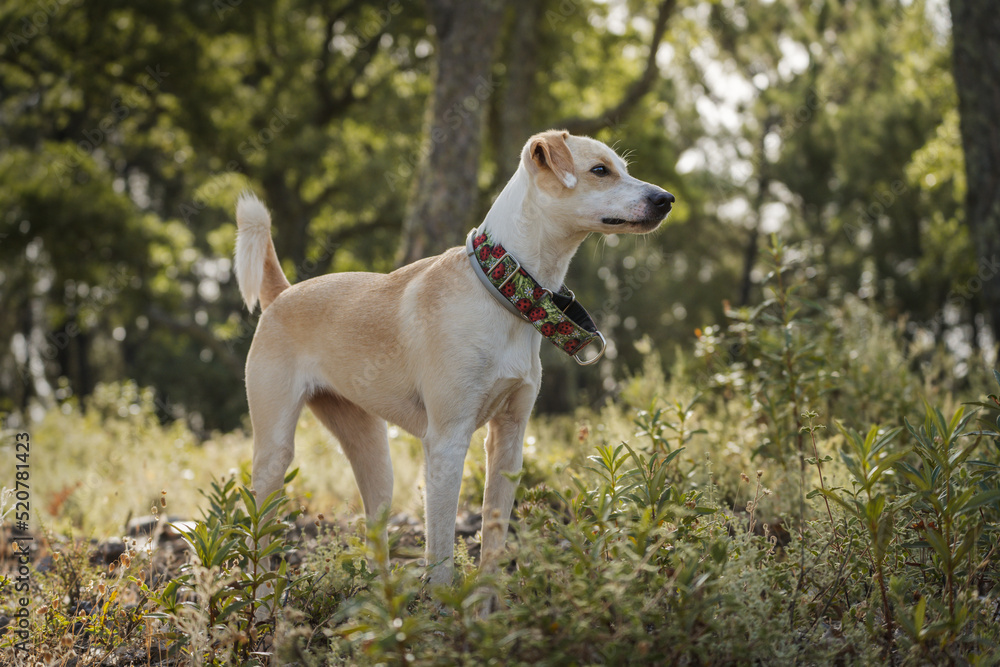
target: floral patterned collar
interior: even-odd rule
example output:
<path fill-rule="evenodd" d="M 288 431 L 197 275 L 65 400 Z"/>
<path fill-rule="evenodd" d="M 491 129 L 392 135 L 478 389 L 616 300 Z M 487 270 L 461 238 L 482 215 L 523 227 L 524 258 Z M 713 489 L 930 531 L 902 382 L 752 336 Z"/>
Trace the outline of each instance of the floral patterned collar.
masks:
<path fill-rule="evenodd" d="M 576 301 L 573 293 L 564 286 L 554 293 L 540 285 L 501 245 L 490 238 L 489 234 L 474 228 L 468 235 L 466 249 L 475 273 L 498 301 L 514 314 L 525 320 L 538 330 L 544 338 L 574 358 L 581 365 L 591 365 L 603 356 L 606 344 L 605 339 L 584 307 Z M 603 347 L 596 356 L 586 361 L 580 359 L 579 352 L 595 339 L 600 339 Z"/>

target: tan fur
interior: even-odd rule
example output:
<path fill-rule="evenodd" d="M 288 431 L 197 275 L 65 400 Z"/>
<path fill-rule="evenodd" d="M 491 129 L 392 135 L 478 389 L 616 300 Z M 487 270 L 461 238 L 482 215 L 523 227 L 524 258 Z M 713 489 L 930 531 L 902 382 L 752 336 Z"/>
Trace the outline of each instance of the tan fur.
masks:
<path fill-rule="evenodd" d="M 274 246 L 272 241 L 269 247 L 269 252 L 264 264 L 264 269 L 260 300 L 262 309 L 266 309 L 278 296 L 282 292 L 291 286 L 280 265 Z"/>
<path fill-rule="evenodd" d="M 483 538 L 483 568 L 494 568 L 503 546 L 516 485 L 509 477 L 521 471 L 523 434 L 542 378 L 538 353 L 542 338 L 531 325 L 507 311 L 477 278 L 462 246 L 387 274 L 355 273 L 324 275 L 290 287 L 282 272 L 271 241 L 260 233 L 267 215 L 263 205 L 250 196 L 239 205 L 236 217 L 243 215 L 237 247 L 240 287 L 250 308 L 258 294 L 263 310 L 247 360 L 246 384 L 254 437 L 253 484 L 259 498 L 278 488 L 293 457 L 295 423 L 305 403 L 340 441 L 354 471 L 369 521 L 391 503 L 393 478 L 385 422 L 394 422 L 422 440 L 426 459 L 427 562 L 431 582 L 451 581 L 456 513 L 464 459 L 474 430 L 488 424 L 484 518 L 497 517 Z M 670 210 L 671 194 L 628 176 L 626 164 L 603 143 L 556 130 L 533 136 L 523 148 L 521 165 L 480 226 L 502 244 L 546 288 L 558 290 L 577 247 L 589 233 L 644 233 L 653 230 Z M 595 164 L 606 165 L 609 175 L 597 176 L 591 171 Z M 252 259 L 263 258 L 263 274 L 253 271 Z"/>

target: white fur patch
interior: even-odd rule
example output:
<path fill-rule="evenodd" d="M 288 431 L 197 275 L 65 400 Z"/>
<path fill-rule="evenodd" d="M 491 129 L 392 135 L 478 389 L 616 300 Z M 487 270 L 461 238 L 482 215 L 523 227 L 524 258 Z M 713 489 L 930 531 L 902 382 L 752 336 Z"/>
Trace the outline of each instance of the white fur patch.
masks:
<path fill-rule="evenodd" d="M 575 175 L 570 173 L 563 173 L 561 179 L 563 183 L 566 187 L 571 189 L 574 188 L 577 182 L 577 179 Z"/>

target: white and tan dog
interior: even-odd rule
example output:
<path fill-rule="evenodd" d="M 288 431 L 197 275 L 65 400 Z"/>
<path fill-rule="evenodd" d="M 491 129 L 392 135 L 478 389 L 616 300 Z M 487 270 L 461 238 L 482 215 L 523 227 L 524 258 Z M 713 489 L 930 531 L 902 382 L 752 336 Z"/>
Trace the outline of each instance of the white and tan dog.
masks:
<path fill-rule="evenodd" d="M 432 583 L 451 582 L 456 518 L 464 461 L 474 431 L 488 424 L 484 517 L 499 517 L 500 530 L 483 530 L 482 569 L 493 570 L 504 541 L 517 483 L 510 478 L 522 469 L 522 439 L 541 381 L 539 354 L 542 337 L 531 324 L 507 310 L 474 273 L 466 248 L 454 248 L 386 274 L 348 273 L 320 276 L 292 286 L 283 274 L 271 239 L 269 211 L 254 195 L 243 195 L 237 205 L 236 276 L 246 304 L 252 310 L 259 299 L 263 310 L 247 360 L 246 384 L 254 437 L 253 484 L 258 499 L 279 488 L 294 454 L 294 428 L 305 403 L 339 441 L 352 466 L 369 522 L 392 501 L 393 481 L 386 422 L 397 424 L 422 440 L 426 461 L 426 558 Z M 625 162 L 603 143 L 553 130 L 533 136 L 523 149 L 519 167 L 493 205 L 479 229 L 498 241 L 545 289 L 559 290 L 576 249 L 590 233 L 650 233 L 670 211 L 673 195 L 628 175 Z"/>

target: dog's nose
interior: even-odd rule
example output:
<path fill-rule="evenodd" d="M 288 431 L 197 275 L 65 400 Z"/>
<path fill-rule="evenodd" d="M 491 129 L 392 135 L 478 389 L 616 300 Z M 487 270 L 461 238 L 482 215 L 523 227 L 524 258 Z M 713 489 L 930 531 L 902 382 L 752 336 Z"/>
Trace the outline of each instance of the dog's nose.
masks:
<path fill-rule="evenodd" d="M 668 192 L 663 190 L 659 190 L 649 194 L 647 197 L 649 202 L 657 209 L 665 209 L 669 210 L 670 206 L 675 202 L 675 196 Z"/>

